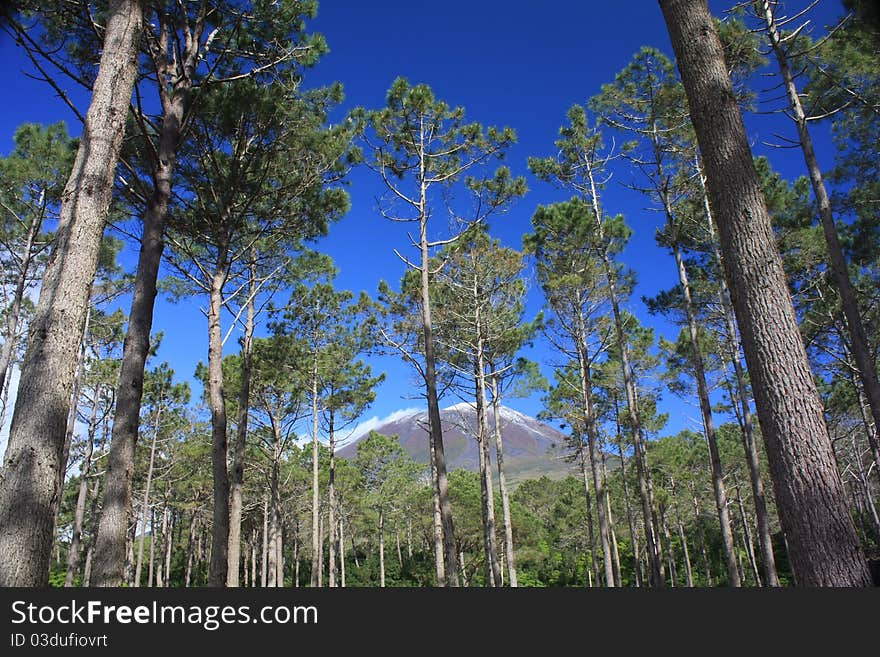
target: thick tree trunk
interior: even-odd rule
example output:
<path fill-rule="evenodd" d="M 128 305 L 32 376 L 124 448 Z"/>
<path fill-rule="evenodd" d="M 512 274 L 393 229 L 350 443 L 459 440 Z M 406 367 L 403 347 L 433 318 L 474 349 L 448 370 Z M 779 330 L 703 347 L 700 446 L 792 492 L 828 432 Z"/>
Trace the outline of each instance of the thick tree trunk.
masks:
<path fill-rule="evenodd" d="M 757 529 L 766 583 L 770 587 L 779 587 L 779 583 L 772 543 L 769 515 L 767 508 L 763 481 L 761 477 L 757 444 L 754 437 L 753 423 L 745 375 L 740 358 L 740 349 L 733 308 L 726 281 L 722 275 L 720 283 L 721 308 L 725 327 L 728 358 L 733 365 L 736 384 L 736 394 L 741 417 L 742 437 L 751 486 L 757 521 Z M 724 262 L 715 236 L 715 221 L 712 214 L 702 164 L 697 156 L 696 171 L 702 189 L 708 229 L 716 260 L 723 271 Z"/>
<path fill-rule="evenodd" d="M 253 344 L 256 312 L 255 299 L 256 288 L 255 265 L 252 250 L 249 270 L 248 293 L 245 327 L 241 352 L 241 378 L 238 402 L 238 418 L 235 442 L 232 449 L 232 466 L 230 474 L 230 485 L 228 561 L 229 565 L 226 582 L 227 587 L 239 587 L 239 566 L 241 551 L 241 532 L 243 496 L 244 466 L 248 424 Z"/>
<path fill-rule="evenodd" d="M 788 541 L 790 560 L 799 586 L 866 586 L 871 584 L 866 562 L 846 501 L 844 490 L 836 466 L 821 403 L 812 376 L 783 271 L 739 107 L 724 60 L 724 54 L 705 0 L 660 0 L 678 62 L 705 168 L 711 205 L 717 221 L 726 276 L 738 322 L 771 471 L 780 518 Z"/>
<path fill-rule="evenodd" d="M 434 547 L 434 554 L 436 585 L 439 587 L 446 587 L 445 566 L 445 555 L 444 550 L 442 517 L 440 507 L 439 492 L 439 488 L 433 442 L 429 434 L 430 450 L 430 460 L 432 485 L 433 519 L 432 527 L 433 531 Z"/>
<path fill-rule="evenodd" d="M 69 408 L 85 318 L 101 240 L 112 195 L 114 177 L 130 103 L 143 21 L 143 3 L 139 0 L 112 0 L 109 5 L 103 49 L 90 103 L 74 165 L 63 194 L 55 247 L 45 270 L 41 292 L 30 327 L 0 484 L 0 586 L 46 586 L 53 538 L 53 507 Z"/>
<path fill-rule="evenodd" d="M 694 308 L 687 271 L 682 256 L 680 246 L 677 240 L 673 243 L 673 251 L 684 298 L 692 356 L 693 373 L 697 386 L 698 397 L 709 454 L 714 496 L 721 533 L 723 550 L 727 567 L 729 585 L 735 587 L 741 586 L 736 563 L 734 542 L 730 519 L 726 492 L 723 479 L 723 470 L 718 449 L 716 435 L 702 353 L 700 349 L 696 314 Z"/>
<path fill-rule="evenodd" d="M 513 539 L 513 532 L 510 499 L 505 473 L 504 462 L 501 416 L 501 395 L 499 383 L 494 371 L 494 367 L 490 363 L 493 416 L 493 423 L 500 494 L 502 502 L 502 509 L 504 528 L 504 550 L 510 588 L 518 588 L 518 580 L 515 561 L 515 553 Z M 412 558 L 410 540 L 408 547 Z M 408 531 L 411 535 L 411 523 Z"/>
<path fill-rule="evenodd" d="M 228 564 L 229 510 L 229 479 L 227 465 L 227 422 L 222 365 L 222 343 L 221 316 L 223 300 L 223 288 L 226 278 L 225 262 L 226 258 L 225 249 L 221 248 L 218 257 L 218 266 L 212 278 L 208 316 L 209 330 L 209 355 L 208 362 L 209 396 L 211 411 L 212 446 L 213 500 L 213 518 L 210 567 L 208 585 L 214 587 L 222 587 L 226 585 Z"/>

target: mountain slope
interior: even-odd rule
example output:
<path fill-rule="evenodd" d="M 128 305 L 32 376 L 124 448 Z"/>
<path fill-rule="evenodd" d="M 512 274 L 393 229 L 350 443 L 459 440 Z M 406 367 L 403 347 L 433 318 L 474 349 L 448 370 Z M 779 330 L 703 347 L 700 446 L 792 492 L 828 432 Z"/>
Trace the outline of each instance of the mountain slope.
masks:
<path fill-rule="evenodd" d="M 502 407 L 500 414 L 506 473 L 511 483 L 544 475 L 556 479 L 573 473 L 573 465 L 565 460 L 565 436 L 554 428 L 507 407 Z M 460 468 L 474 471 L 478 470 L 479 457 L 475 438 L 477 422 L 475 409 L 469 404 L 463 403 L 441 410 L 441 420 L 448 471 Z M 404 450 L 417 461 L 428 464 L 427 411 L 415 411 L 402 415 L 396 413 L 394 419 L 373 428 L 376 432 L 392 436 L 397 435 Z M 356 456 L 357 441 L 365 436 L 360 436 L 338 451 L 341 457 L 351 459 Z M 494 433 L 490 445 L 490 459 L 495 468 Z M 494 426 L 491 408 L 489 414 L 490 431 Z"/>

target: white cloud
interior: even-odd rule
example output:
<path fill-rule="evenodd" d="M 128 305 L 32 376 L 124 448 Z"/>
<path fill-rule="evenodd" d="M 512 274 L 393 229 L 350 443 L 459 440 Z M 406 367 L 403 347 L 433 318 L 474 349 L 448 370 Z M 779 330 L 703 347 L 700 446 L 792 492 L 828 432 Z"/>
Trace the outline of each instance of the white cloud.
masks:
<path fill-rule="evenodd" d="M 386 424 L 414 414 L 424 412 L 424 409 L 412 407 L 395 411 L 383 418 L 375 416 L 359 424 L 344 438 L 339 441 L 341 446 L 352 443 L 361 437 L 369 433 L 369 431 Z"/>

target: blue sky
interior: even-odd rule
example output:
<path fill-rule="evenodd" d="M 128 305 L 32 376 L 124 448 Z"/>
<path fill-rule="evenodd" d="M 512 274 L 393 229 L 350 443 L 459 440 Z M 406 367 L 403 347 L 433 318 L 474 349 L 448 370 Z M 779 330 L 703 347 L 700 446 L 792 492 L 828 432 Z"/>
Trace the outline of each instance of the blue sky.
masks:
<path fill-rule="evenodd" d="M 530 155 L 549 155 L 568 106 L 586 101 L 627 64 L 642 45 L 651 45 L 672 54 L 657 2 L 582 2 L 546 3 L 498 0 L 429 2 L 380 1 L 368 3 L 323 0 L 311 29 L 325 34 L 331 51 L 305 78 L 309 87 L 341 80 L 347 98 L 333 119 L 338 120 L 351 106 L 382 107 L 390 83 L 399 76 L 430 85 L 439 99 L 465 107 L 470 120 L 515 128 L 519 140 L 506 159 L 515 174 L 527 176 L 530 192 L 505 215 L 491 222 L 493 234 L 508 246 L 519 248 L 536 206 L 569 198 L 570 194 L 530 177 L 525 162 Z M 407 245 L 404 230 L 377 216 L 375 199 L 383 191 L 375 175 L 362 167 L 350 175 L 351 210 L 315 247 L 333 256 L 340 270 L 338 287 L 375 292 L 379 278 L 397 284 L 404 267 L 391 249 Z M 676 285 L 674 260 L 654 243 L 654 232 L 662 217 L 648 209 L 649 199 L 624 187 L 635 175 L 621 169 L 603 194 L 608 212 L 623 213 L 635 233 L 622 259 L 637 272 L 639 282 L 628 308 L 660 334 L 673 340 L 678 330 L 660 318 L 648 315 L 639 299 Z M 15 127 L 24 122 L 67 121 L 72 134 L 80 131 L 75 118 L 46 84 L 24 76 L 33 68 L 5 35 L 0 36 L 0 57 L 6 93 L 0 108 L 0 153 L 9 153 Z M 166 332 L 158 359 L 169 361 L 180 378 L 191 378 L 198 361 L 207 359 L 206 321 L 195 300 L 172 304 L 163 298 L 157 302 L 154 329 Z M 374 367 L 388 376 L 366 417 L 382 417 L 403 407 L 418 406 L 410 370 L 394 358 L 375 358 Z M 747 116 L 747 124 L 756 154 L 768 153 L 776 169 L 789 179 L 802 174 L 803 162 L 796 150 L 769 150 L 761 144 L 776 132 L 791 136 L 794 127 L 779 114 Z M 665 434 L 698 426 L 699 410 L 695 403 L 682 401 L 667 393 L 660 407 L 671 415 Z M 819 25 L 830 24 L 842 11 L 838 0 L 826 0 L 813 15 Z M 509 401 L 509 405 L 533 415 L 542 408 L 538 397 Z M 816 134 L 820 161 L 832 163 L 833 153 L 827 134 Z M 122 256 L 122 264 L 133 269 L 137 251 L 130 243 Z M 541 344 L 528 355 L 546 364 L 551 355 Z M 542 299 L 535 288 L 529 298 L 529 315 L 537 313 Z M 87 107 L 88 98 L 74 94 L 81 107 Z M 790 2 L 791 13 L 806 2 Z M 725 5 L 712 2 L 717 15 Z"/>

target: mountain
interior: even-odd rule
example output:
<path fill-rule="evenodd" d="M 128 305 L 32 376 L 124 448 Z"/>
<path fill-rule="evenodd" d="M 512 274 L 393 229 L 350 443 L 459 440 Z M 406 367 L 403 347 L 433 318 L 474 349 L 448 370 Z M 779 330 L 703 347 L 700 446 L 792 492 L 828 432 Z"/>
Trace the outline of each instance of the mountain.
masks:
<path fill-rule="evenodd" d="M 544 475 L 554 479 L 560 479 L 574 472 L 574 465 L 565 460 L 565 436 L 558 430 L 510 408 L 502 407 L 500 412 L 506 474 L 511 483 Z M 448 471 L 460 468 L 474 471 L 478 470 L 479 459 L 475 437 L 477 422 L 476 412 L 471 404 L 462 403 L 440 410 L 444 444 Z M 429 452 L 427 432 L 427 411 L 415 411 L 391 414 L 388 420 L 370 428 L 376 432 L 391 436 L 398 436 L 402 447 L 415 461 L 429 463 Z M 366 436 L 366 431 L 338 451 L 342 458 L 353 459 L 357 452 L 357 442 Z M 494 436 L 490 445 L 490 457 L 494 470 L 496 462 Z M 493 412 L 489 409 L 490 431 L 493 426 Z"/>

